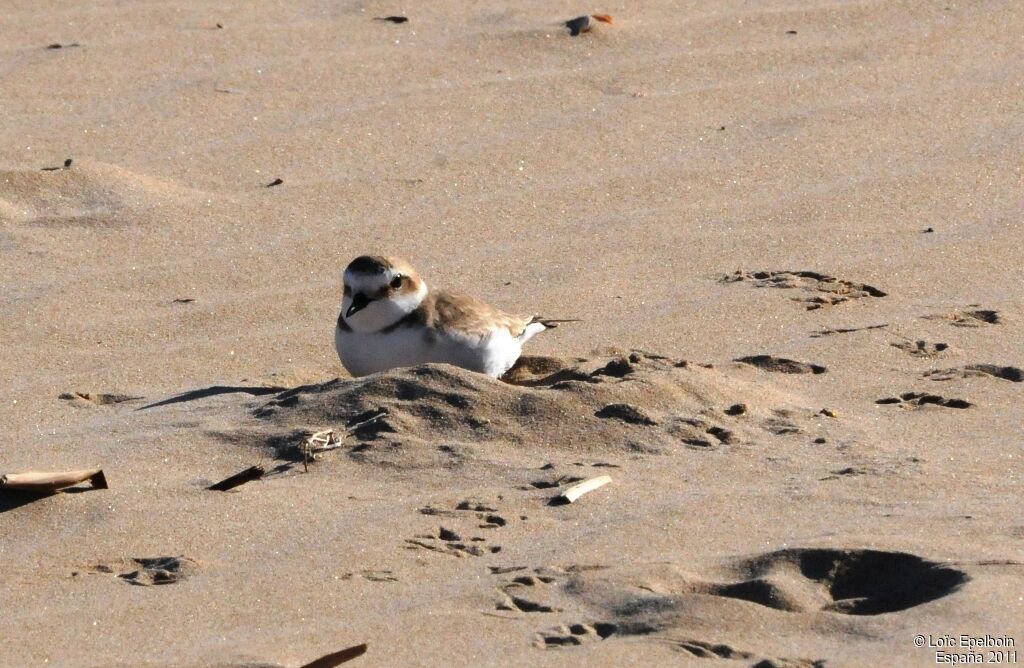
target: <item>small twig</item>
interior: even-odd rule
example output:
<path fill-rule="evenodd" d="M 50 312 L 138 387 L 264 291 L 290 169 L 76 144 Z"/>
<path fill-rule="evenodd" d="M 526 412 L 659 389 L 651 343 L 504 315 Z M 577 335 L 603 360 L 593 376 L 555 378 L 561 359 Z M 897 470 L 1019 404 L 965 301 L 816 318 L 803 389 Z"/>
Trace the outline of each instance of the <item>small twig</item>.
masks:
<path fill-rule="evenodd" d="M 307 442 L 312 446 L 325 446 L 335 442 L 334 432 L 332 428 L 315 433 L 310 436 Z"/>
<path fill-rule="evenodd" d="M 316 460 L 316 455 L 320 453 L 341 447 L 340 440 L 336 437 L 333 428 L 316 432 L 309 437 L 304 443 L 299 446 L 303 456 L 304 469 L 308 473 L 308 463 L 310 459 Z"/>
<path fill-rule="evenodd" d="M 351 432 L 361 427 L 372 423 L 389 415 L 389 411 L 385 408 L 380 408 L 377 413 L 366 419 L 353 424 L 351 424 L 346 427 L 346 431 Z"/>

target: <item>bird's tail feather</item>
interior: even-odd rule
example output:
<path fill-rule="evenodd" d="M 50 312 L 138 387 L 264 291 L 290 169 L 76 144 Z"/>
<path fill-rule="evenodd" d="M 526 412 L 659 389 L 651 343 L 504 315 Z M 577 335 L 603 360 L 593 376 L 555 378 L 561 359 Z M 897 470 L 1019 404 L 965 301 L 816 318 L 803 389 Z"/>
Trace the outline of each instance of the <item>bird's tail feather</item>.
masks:
<path fill-rule="evenodd" d="M 524 344 L 537 334 L 548 329 L 555 328 L 559 323 L 568 322 L 574 322 L 579 321 L 574 319 L 544 319 L 534 315 L 530 320 L 518 338 L 521 344 Z"/>
<path fill-rule="evenodd" d="M 531 323 L 538 323 L 549 329 L 557 327 L 559 323 L 578 322 L 583 321 L 580 319 L 550 319 L 534 316 L 531 321 Z"/>

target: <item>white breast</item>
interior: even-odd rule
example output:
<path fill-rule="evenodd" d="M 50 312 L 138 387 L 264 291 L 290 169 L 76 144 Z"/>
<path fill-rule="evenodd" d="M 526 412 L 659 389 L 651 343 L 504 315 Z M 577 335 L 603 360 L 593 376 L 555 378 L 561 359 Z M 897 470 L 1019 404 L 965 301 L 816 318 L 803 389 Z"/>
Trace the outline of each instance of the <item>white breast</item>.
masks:
<path fill-rule="evenodd" d="M 496 377 L 500 376 L 513 365 L 521 353 L 521 342 L 504 328 L 496 328 L 483 338 L 433 331 L 421 326 L 397 327 L 391 332 L 365 333 L 335 329 L 335 345 L 341 362 L 353 376 L 361 376 L 398 367 L 406 367 L 429 363 L 447 363 Z"/>

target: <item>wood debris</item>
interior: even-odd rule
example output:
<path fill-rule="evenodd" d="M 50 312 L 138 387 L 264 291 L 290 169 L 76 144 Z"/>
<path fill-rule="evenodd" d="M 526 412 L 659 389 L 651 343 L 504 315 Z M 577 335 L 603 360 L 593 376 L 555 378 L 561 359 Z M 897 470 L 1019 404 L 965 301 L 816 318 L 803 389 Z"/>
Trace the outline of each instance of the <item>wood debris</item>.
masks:
<path fill-rule="evenodd" d="M 101 468 L 90 469 L 65 472 L 31 472 L 6 474 L 0 477 L 0 489 L 6 489 L 33 492 L 46 494 L 53 493 L 82 482 L 89 481 L 95 489 L 108 489 L 108 484 Z"/>
<path fill-rule="evenodd" d="M 557 498 L 563 500 L 567 503 L 573 503 L 582 496 L 607 484 L 612 481 L 611 477 L 607 475 L 601 476 L 589 479 L 571 486 L 562 491 Z"/>

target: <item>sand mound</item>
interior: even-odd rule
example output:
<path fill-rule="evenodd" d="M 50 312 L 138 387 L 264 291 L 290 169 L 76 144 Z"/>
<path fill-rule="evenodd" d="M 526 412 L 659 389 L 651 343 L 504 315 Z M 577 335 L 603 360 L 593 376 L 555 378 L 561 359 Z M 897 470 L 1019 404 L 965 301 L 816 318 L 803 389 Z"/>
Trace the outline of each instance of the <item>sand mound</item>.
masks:
<path fill-rule="evenodd" d="M 201 193 L 144 175 L 134 173 L 114 165 L 96 162 L 74 163 L 71 167 L 51 170 L 0 170 L 0 222 L 43 225 L 81 225 L 127 223 L 125 216 L 157 206 L 175 203 L 197 198 Z"/>
<path fill-rule="evenodd" d="M 767 434 L 801 432 L 801 422 L 814 417 L 814 412 L 766 380 L 752 379 L 734 368 L 726 371 L 635 351 L 627 354 L 566 361 L 549 358 L 526 358 L 502 381 L 446 365 L 427 365 L 351 380 L 340 379 L 285 391 L 255 410 L 255 416 L 282 429 L 267 442 L 282 455 L 311 430 L 330 427 L 350 429 L 353 442 L 351 453 L 359 459 L 386 457 L 394 463 L 424 463 L 415 453 L 447 448 L 449 453 L 464 452 L 464 446 L 487 444 L 551 450 L 658 452 L 679 447 L 714 448 L 754 443 Z"/>

